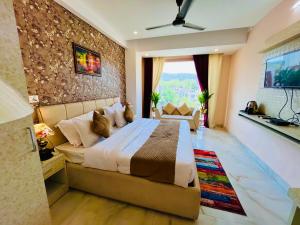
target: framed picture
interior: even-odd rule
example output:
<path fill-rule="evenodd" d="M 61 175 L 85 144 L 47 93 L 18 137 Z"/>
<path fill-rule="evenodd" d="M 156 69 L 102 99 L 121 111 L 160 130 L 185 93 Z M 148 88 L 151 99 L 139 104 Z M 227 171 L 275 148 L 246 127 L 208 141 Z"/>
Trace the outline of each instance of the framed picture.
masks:
<path fill-rule="evenodd" d="M 74 43 L 72 43 L 73 47 L 74 62 L 75 70 L 76 73 L 94 76 L 101 76 L 101 58 L 99 53 L 93 51 Z"/>

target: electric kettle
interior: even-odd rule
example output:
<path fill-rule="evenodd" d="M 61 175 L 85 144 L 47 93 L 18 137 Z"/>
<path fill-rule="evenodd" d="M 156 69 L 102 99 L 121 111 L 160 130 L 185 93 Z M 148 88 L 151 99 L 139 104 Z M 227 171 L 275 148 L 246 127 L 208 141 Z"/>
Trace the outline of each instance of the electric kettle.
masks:
<path fill-rule="evenodd" d="M 256 102 L 257 101 L 249 101 L 246 106 L 245 111 L 247 114 L 256 114 L 258 111 L 258 106 Z"/>

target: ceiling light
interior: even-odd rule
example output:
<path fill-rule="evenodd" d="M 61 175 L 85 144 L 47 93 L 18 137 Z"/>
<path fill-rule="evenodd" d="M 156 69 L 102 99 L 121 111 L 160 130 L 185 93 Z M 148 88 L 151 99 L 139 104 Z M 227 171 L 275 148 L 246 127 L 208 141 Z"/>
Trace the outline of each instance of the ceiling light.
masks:
<path fill-rule="evenodd" d="M 149 55 L 149 53 L 145 53 L 145 56 L 148 57 Z"/>
<path fill-rule="evenodd" d="M 297 1 L 293 6 L 292 8 L 295 9 L 299 7 L 300 7 L 300 1 Z"/>
<path fill-rule="evenodd" d="M 219 49 L 214 49 L 214 52 L 219 52 Z"/>
<path fill-rule="evenodd" d="M 136 35 L 138 34 L 138 31 L 133 31 L 133 34 Z"/>

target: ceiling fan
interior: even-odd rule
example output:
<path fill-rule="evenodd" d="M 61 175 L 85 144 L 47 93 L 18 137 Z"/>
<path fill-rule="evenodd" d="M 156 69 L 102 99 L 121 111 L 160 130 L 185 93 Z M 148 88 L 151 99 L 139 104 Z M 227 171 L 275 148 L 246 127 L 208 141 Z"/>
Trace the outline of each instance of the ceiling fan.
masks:
<path fill-rule="evenodd" d="M 146 28 L 146 30 L 151 30 L 165 27 L 172 26 L 180 26 L 201 31 L 205 29 L 205 27 L 200 26 L 189 23 L 186 23 L 185 20 L 184 20 L 190 8 L 193 1 L 194 0 L 185 0 L 184 5 L 183 2 L 183 0 L 176 0 L 176 1 L 178 8 L 178 13 L 175 19 L 172 23 L 163 25 L 150 27 Z M 182 3 L 183 5 L 182 7 Z"/>

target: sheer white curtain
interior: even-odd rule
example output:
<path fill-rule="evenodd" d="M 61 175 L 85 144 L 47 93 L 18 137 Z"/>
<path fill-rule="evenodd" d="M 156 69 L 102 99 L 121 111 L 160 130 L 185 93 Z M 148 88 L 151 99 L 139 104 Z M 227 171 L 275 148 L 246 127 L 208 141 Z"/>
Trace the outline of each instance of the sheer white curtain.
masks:
<path fill-rule="evenodd" d="M 160 79 L 162 73 L 165 60 L 164 58 L 160 57 L 156 57 L 154 58 L 153 59 L 153 74 L 152 87 L 152 91 L 153 93 L 156 89 L 159 83 Z"/>
<path fill-rule="evenodd" d="M 212 128 L 216 127 L 219 124 L 216 124 L 216 111 L 218 102 L 220 85 L 220 81 L 222 70 L 222 68 L 223 54 L 213 54 L 209 55 L 209 60 L 208 81 L 208 89 L 210 94 L 214 94 L 209 101 L 208 113 L 208 117 L 209 127 Z"/>

